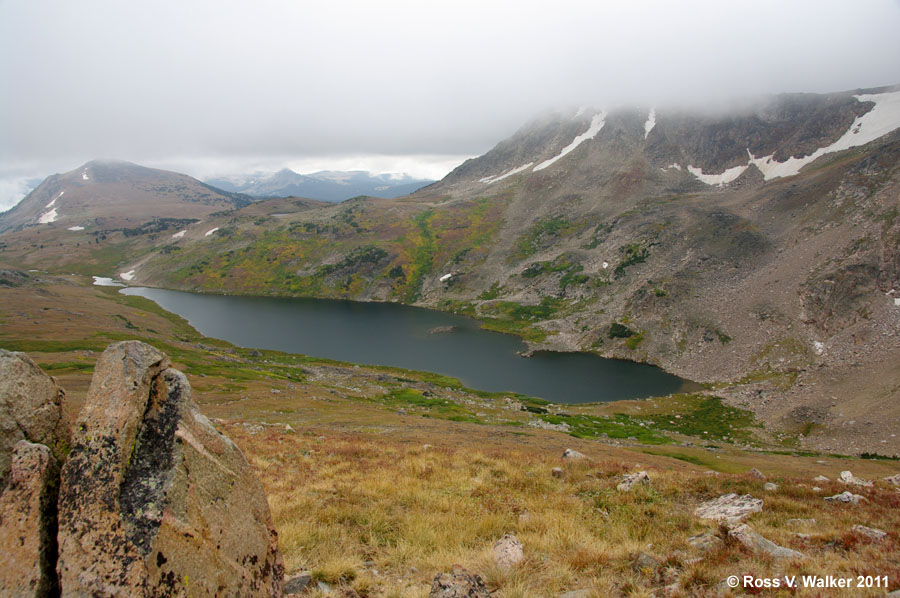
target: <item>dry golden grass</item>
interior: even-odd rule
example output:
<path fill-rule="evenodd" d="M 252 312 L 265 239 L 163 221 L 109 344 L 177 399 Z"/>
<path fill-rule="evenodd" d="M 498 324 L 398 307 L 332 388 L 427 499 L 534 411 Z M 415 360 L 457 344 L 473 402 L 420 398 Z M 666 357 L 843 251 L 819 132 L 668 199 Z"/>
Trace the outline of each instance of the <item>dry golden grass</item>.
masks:
<path fill-rule="evenodd" d="M 730 575 L 780 576 L 785 575 L 888 576 L 891 591 L 900 587 L 900 493 L 879 481 L 874 489 L 849 488 L 870 500 L 859 507 L 826 504 L 821 498 L 848 489 L 835 482 L 821 484 L 823 492 L 813 492 L 811 478 L 822 473 L 833 479 L 845 468 L 864 478 L 877 479 L 898 472 L 897 462 L 761 453 L 723 444 L 712 450 L 695 440 L 694 446 L 626 444 L 619 446 L 526 427 L 475 425 L 410 415 L 374 401 L 384 370 L 315 365 L 316 374 L 286 378 L 280 354 L 249 360 L 237 354 L 199 347 L 197 342 L 211 343 L 182 323 L 146 305 L 117 303 L 107 291 L 65 279 L 31 288 L 5 289 L 0 308 L 0 344 L 15 342 L 55 375 L 66 390 L 69 416 L 78 409 L 90 376 L 81 366 L 91 365 L 107 342 L 129 336 L 168 343 L 178 367 L 185 369 L 205 414 L 225 420 L 223 429 L 242 447 L 266 487 L 288 572 L 311 569 L 318 579 L 354 587 L 363 597 L 412 598 L 427 596 L 433 576 L 458 563 L 482 575 L 498 598 L 556 596 L 568 590 L 585 589 L 593 596 L 730 596 L 720 584 Z M 755 530 L 776 543 L 803 552 L 807 558 L 785 562 L 752 554 L 731 540 L 707 555 L 688 545 L 687 537 L 718 528 L 694 519 L 693 510 L 700 502 L 729 492 L 748 493 L 766 500 L 764 509 L 746 520 Z M 494 542 L 510 531 L 524 544 L 525 561 L 511 571 L 498 568 L 490 555 Z M 666 412 L 676 405 L 654 400 L 617 405 L 572 407 L 573 413 Z M 646 468 L 653 482 L 626 494 L 615 491 L 622 473 Z M 888 531 L 887 540 L 876 543 L 850 530 L 855 523 Z M 822 596 L 883 596 L 886 589 L 820 590 Z M 744 473 L 755 466 L 780 485 L 777 492 L 765 492 L 763 482 Z M 559 457 L 566 446 L 586 453 L 593 461 L 565 462 Z M 633 567 L 639 552 L 655 556 L 658 566 Z M 494 417 L 513 417 L 503 406 L 478 405 Z M 451 398 L 464 393 L 433 387 L 426 378 L 417 384 Z M 787 524 L 795 518 L 816 518 L 814 526 Z M 562 478 L 551 477 L 552 467 L 564 467 Z M 229 377 L 231 367 L 243 377 Z"/>
<path fill-rule="evenodd" d="M 353 586 L 362 596 L 426 596 L 433 577 L 457 563 L 481 575 L 497 597 L 555 596 L 572 589 L 587 589 L 595 596 L 657 596 L 667 585 L 672 596 L 720 595 L 720 583 L 732 574 L 771 577 L 787 575 L 888 575 L 892 590 L 900 585 L 898 524 L 900 520 L 900 493 L 880 482 L 874 489 L 853 489 L 870 500 L 859 507 L 826 504 L 821 497 L 846 490 L 840 483 L 826 483 L 822 493 L 814 492 L 808 479 L 779 479 L 779 491 L 765 492 L 762 481 L 745 474 L 717 476 L 649 467 L 652 483 L 625 493 L 615 490 L 622 473 L 633 470 L 633 464 L 620 460 L 563 462 L 559 452 L 548 453 L 534 446 L 479 447 L 476 443 L 441 444 L 439 437 L 428 450 L 403 438 L 322 428 L 292 434 L 273 427 L 254 433 L 243 425 L 226 425 L 226 431 L 244 448 L 267 489 L 288 572 L 310 569 L 318 580 Z M 704 556 L 686 542 L 689 536 L 707 531 L 725 533 L 712 524 L 698 521 L 692 511 L 701 502 L 727 492 L 748 493 L 765 499 L 765 509 L 747 520 L 754 529 L 776 543 L 804 552 L 806 559 L 784 561 L 753 554 L 727 537 L 723 547 Z M 525 561 L 510 571 L 496 566 L 490 552 L 495 541 L 508 531 L 515 534 L 525 547 Z M 890 532 L 887 539 L 876 543 L 849 530 L 856 522 Z M 828 596 L 880 596 L 886 590 L 826 590 Z M 655 556 L 660 566 L 637 568 L 632 563 L 640 551 Z M 817 525 L 805 528 L 785 523 L 793 518 L 816 518 Z M 563 466 L 563 478 L 553 478 L 551 468 Z"/>

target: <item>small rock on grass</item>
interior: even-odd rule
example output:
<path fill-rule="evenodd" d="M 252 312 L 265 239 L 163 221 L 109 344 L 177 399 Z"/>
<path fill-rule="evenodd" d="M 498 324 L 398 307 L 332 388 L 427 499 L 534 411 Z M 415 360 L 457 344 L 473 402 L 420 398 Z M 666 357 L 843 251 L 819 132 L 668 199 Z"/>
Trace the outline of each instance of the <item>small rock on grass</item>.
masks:
<path fill-rule="evenodd" d="M 748 494 L 742 495 L 730 493 L 704 503 L 695 509 L 695 516 L 701 519 L 736 522 L 752 513 L 762 511 L 763 501 Z"/>
<path fill-rule="evenodd" d="M 797 551 L 784 547 L 778 545 L 762 536 L 756 532 L 746 524 L 742 524 L 730 530 L 727 535 L 739 542 L 754 553 L 764 553 L 776 558 L 803 558 L 803 554 Z"/>
<path fill-rule="evenodd" d="M 305 591 L 309 586 L 312 580 L 311 572 L 305 571 L 293 575 L 285 579 L 284 591 L 286 595 L 299 594 Z"/>
<path fill-rule="evenodd" d="M 756 468 L 753 468 L 748 472 L 751 476 L 756 478 L 759 479 L 766 479 L 766 476 Z"/>
<path fill-rule="evenodd" d="M 832 496 L 824 498 L 824 501 L 857 505 L 861 502 L 867 502 L 866 498 L 860 495 L 854 494 L 848 491 Z"/>
<path fill-rule="evenodd" d="M 578 451 L 571 449 L 566 449 L 562 456 L 565 459 L 585 459 L 586 455 Z"/>
<path fill-rule="evenodd" d="M 764 484 L 764 490 L 769 491 L 777 491 L 778 489 L 778 485 L 770 482 L 768 482 Z"/>
<path fill-rule="evenodd" d="M 705 532 L 688 538 L 687 543 L 693 547 L 703 552 L 708 552 L 722 547 L 724 544 L 723 540 L 717 535 L 710 532 Z"/>
<path fill-rule="evenodd" d="M 505 534 L 502 538 L 495 543 L 493 547 L 493 555 L 497 565 L 503 568 L 512 568 L 522 561 L 524 556 L 522 543 L 512 534 Z"/>
<path fill-rule="evenodd" d="M 558 467 L 554 467 L 551 471 L 551 473 L 552 477 L 557 478 L 562 478 L 563 476 L 563 469 Z"/>
<path fill-rule="evenodd" d="M 887 534 L 885 531 L 857 524 L 852 527 L 851 531 L 861 534 L 875 541 L 880 541 L 885 539 Z"/>
<path fill-rule="evenodd" d="M 646 471 L 640 471 L 638 472 L 624 475 L 621 483 L 617 485 L 617 491 L 630 491 L 636 484 L 650 484 L 650 478 Z"/>
<path fill-rule="evenodd" d="M 854 476 L 851 471 L 847 470 L 841 472 L 839 481 L 845 484 L 869 487 L 873 486 L 873 482 L 866 480 L 861 479 Z"/>
<path fill-rule="evenodd" d="M 428 598 L 492 598 L 480 576 L 470 572 L 458 565 L 455 565 L 450 573 L 441 573 L 434 578 Z"/>

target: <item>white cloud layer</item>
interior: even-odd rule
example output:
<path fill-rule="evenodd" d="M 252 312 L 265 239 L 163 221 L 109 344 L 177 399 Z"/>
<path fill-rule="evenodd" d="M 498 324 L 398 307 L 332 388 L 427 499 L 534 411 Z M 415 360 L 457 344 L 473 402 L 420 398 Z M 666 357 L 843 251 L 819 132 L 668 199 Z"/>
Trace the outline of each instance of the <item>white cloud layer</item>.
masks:
<path fill-rule="evenodd" d="M 543 109 L 579 105 L 609 108 L 625 103 L 662 107 L 669 103 L 719 102 L 754 94 L 793 91 L 827 92 L 900 83 L 900 3 L 894 0 L 761 0 L 745 3 L 704 0 L 619 2 L 562 0 L 552 4 L 527 0 L 382 1 L 168 0 L 140 3 L 105 0 L 0 0 L 0 180 L 0 202 L 17 193 L 16 165 L 32 164 L 27 176 L 71 169 L 94 157 L 115 157 L 143 163 L 214 162 L 224 166 L 240 160 L 303 171 L 360 163 L 365 170 L 393 170 L 408 157 L 413 165 L 439 174 L 438 162 L 482 153 Z"/>

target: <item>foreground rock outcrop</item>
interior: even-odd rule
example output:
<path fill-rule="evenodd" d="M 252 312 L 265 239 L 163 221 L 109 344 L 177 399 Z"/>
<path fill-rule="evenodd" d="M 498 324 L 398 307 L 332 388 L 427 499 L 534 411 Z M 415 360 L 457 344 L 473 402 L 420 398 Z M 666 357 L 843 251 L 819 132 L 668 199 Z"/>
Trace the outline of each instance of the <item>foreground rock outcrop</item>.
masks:
<path fill-rule="evenodd" d="M 0 570 L 0 597 L 42 597 L 55 595 L 58 590 L 57 576 L 54 569 L 56 564 L 56 526 L 55 505 L 59 471 L 58 464 L 47 446 L 22 440 L 15 445 L 7 487 L 0 497 L 0 547 L 3 557 L 3 566 Z"/>
<path fill-rule="evenodd" d="M 4 596 L 47 596 L 49 591 L 65 597 L 280 597 L 283 592 L 283 569 L 265 493 L 240 450 L 227 437 L 217 432 L 191 399 L 191 389 L 183 373 L 170 368 L 167 356 L 145 343 L 129 341 L 112 344 L 98 360 L 86 400 L 71 437 L 71 449 L 60 469 L 49 447 L 22 440 L 15 445 L 8 485 L 0 498 L 0 546 L 5 557 L 21 537 L 23 554 L 0 577 L 0 592 Z M 0 378 L 2 405 L 14 405 L 17 414 L 38 413 L 19 384 Z M 52 393 L 52 380 L 37 369 L 44 382 L 29 381 L 48 398 Z M 25 367 L 0 355 L 0 366 Z M 43 425 L 51 430 L 60 419 L 45 418 Z"/>
<path fill-rule="evenodd" d="M 63 421 L 61 408 L 64 400 L 64 392 L 58 388 L 53 378 L 47 375 L 25 354 L 0 349 L 0 492 L 5 488 L 12 459 L 13 447 L 21 440 L 48 445 L 56 459 L 61 459 L 68 434 Z"/>
<path fill-rule="evenodd" d="M 62 416 L 63 393 L 52 378 L 47 375 L 26 355 L 0 349 L 0 552 L 3 556 L 3 565 L 0 569 L 0 597 L 42 597 L 55 595 L 58 588 L 56 570 L 56 537 L 57 525 L 56 504 L 59 474 L 59 461 L 63 456 L 68 437 Z"/>

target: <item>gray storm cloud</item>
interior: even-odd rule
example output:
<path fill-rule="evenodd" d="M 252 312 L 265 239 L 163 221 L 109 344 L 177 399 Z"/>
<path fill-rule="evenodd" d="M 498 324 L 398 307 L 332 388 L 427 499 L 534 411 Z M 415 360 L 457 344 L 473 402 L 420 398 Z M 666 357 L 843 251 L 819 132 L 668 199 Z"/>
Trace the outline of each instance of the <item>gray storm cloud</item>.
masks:
<path fill-rule="evenodd" d="M 723 2 L 719 1 L 555 2 L 260 1 L 255 3 L 205 0 L 141 3 L 88 0 L 80 2 L 0 0 L 0 169 L 0 190 L 10 188 L 11 181 L 71 168 L 93 157 L 116 157 L 146 163 L 212 170 L 243 164 L 327 163 L 351 156 L 396 156 L 399 164 L 442 163 L 483 152 L 543 109 L 583 105 L 711 103 L 754 94 L 799 91 L 821 92 L 900 83 L 900 2 L 887 0 Z"/>

